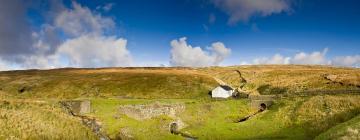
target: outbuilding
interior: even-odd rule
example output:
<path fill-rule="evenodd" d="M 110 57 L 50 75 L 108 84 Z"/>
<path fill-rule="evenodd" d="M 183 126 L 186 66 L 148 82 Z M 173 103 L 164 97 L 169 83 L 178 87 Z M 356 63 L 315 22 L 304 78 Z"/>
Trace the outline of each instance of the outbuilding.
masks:
<path fill-rule="evenodd" d="M 228 98 L 232 96 L 233 96 L 234 90 L 234 89 L 229 86 L 225 85 L 221 85 L 217 87 L 211 91 L 211 94 L 212 98 Z"/>

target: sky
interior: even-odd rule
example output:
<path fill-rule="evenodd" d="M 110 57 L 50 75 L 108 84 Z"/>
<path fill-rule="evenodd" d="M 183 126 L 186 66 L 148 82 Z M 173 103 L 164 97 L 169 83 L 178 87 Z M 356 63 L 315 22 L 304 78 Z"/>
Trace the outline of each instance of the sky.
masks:
<path fill-rule="evenodd" d="M 238 65 L 279 64 L 326 65 L 352 67 L 360 67 L 360 1 L 355 0 L 217 0 L 0 0 L 0 70 L 33 69 L 45 69 L 69 67 L 113 67 L 174 66 L 197 67 Z"/>

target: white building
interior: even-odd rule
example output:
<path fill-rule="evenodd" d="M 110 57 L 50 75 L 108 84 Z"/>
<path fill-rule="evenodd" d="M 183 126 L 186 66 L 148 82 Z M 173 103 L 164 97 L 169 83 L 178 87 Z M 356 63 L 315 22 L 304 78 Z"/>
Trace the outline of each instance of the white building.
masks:
<path fill-rule="evenodd" d="M 227 98 L 232 96 L 234 92 L 234 89 L 230 87 L 225 85 L 222 85 L 217 87 L 211 91 L 212 98 Z"/>

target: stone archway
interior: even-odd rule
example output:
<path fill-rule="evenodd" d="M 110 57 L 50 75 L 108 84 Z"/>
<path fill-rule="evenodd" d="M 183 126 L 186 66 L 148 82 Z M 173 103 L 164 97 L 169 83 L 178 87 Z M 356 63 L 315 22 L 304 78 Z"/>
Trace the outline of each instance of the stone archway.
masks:
<path fill-rule="evenodd" d="M 174 122 L 170 124 L 170 132 L 173 134 L 177 134 L 178 132 L 178 124 L 175 122 Z"/>
<path fill-rule="evenodd" d="M 261 111 L 261 112 L 267 109 L 267 105 L 265 103 L 261 103 L 259 107 L 259 111 Z"/>

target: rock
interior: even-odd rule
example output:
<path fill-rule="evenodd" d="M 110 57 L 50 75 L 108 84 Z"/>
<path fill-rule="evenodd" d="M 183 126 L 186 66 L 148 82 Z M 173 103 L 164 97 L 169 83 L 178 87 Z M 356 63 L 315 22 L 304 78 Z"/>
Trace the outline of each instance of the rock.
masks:
<path fill-rule="evenodd" d="M 332 81 L 334 81 L 339 77 L 336 75 L 328 74 L 330 75 L 325 75 L 325 79 Z"/>
<path fill-rule="evenodd" d="M 116 136 L 115 139 L 118 140 L 134 140 L 134 138 L 131 134 L 129 129 L 127 128 L 122 128 L 122 130 L 121 128 L 119 132 Z"/>
<path fill-rule="evenodd" d="M 172 128 L 172 124 L 176 124 L 176 130 L 180 130 L 188 126 L 188 125 L 183 122 L 180 118 L 177 118 L 176 120 L 170 123 L 169 127 L 170 131 Z"/>
<path fill-rule="evenodd" d="M 82 116 L 80 117 L 84 125 L 85 125 L 89 128 L 98 136 L 100 140 L 110 140 L 106 134 L 102 132 L 102 124 L 101 122 L 96 120 L 95 118 L 91 118 L 86 116 Z"/>

